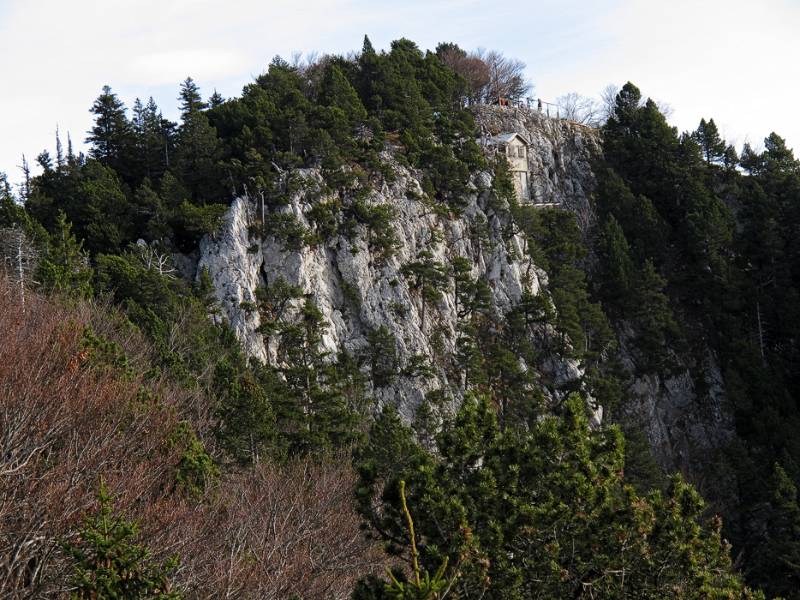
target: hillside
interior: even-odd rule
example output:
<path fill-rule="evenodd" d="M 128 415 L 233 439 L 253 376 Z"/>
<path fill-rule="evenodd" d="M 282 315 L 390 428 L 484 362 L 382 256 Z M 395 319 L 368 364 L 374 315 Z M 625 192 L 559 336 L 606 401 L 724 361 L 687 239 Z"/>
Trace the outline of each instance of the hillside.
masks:
<path fill-rule="evenodd" d="M 89 157 L 60 147 L 37 158 L 43 173 L 26 181 L 17 202 L 6 185 L 0 206 L 5 305 L 0 376 L 9 457 L 3 499 L 32 498 L 30 515 L 2 514 L 2 539 L 10 560 L 1 589 L 8 597 L 94 596 L 101 585 L 129 585 L 129 597 L 169 597 L 440 598 L 444 589 L 457 598 L 632 598 L 763 597 L 744 583 L 774 596 L 797 597 L 799 542 L 796 349 L 799 164 L 776 133 L 760 153 L 746 146 L 740 158 L 710 120 L 681 135 L 630 82 L 620 90 L 603 127 L 592 128 L 515 105 L 525 92 L 513 69 L 492 84 L 471 79 L 477 58 L 448 43 L 426 53 L 405 39 L 378 53 L 366 38 L 360 54 L 292 65 L 278 58 L 238 98 L 204 97 L 190 78 L 181 85 L 181 123 L 168 122 L 153 102 L 136 102 L 131 116 L 108 86 L 94 104 Z M 104 571 L 91 524 L 113 513 L 124 530 L 113 572 Z M 34 427 L 33 414 L 53 414 L 54 432 Z"/>

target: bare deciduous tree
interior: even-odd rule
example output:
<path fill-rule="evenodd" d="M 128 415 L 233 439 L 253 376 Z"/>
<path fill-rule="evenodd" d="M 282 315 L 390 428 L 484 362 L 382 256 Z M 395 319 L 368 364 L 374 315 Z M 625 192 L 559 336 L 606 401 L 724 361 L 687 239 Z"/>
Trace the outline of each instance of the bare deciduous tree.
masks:
<path fill-rule="evenodd" d="M 24 314 L 17 298 L 16 283 L 0 276 L 0 598 L 68 597 L 71 564 L 62 543 L 73 539 L 84 515 L 94 509 L 100 476 L 115 496 L 115 510 L 141 525 L 140 539 L 160 562 L 178 553 L 182 561 L 172 576 L 171 588 L 190 597 L 232 597 L 333 599 L 348 599 L 355 582 L 367 574 L 384 572 L 389 564 L 380 546 L 363 537 L 353 503 L 354 473 L 345 454 L 324 460 L 301 459 L 279 466 L 265 461 L 254 469 L 228 473 L 199 501 L 178 492 L 176 475 L 184 450 L 173 438 L 181 420 L 189 420 L 210 453 L 215 454 L 211 429 L 212 398 L 202 399 L 203 390 L 185 390 L 162 379 L 152 381 L 102 362 L 85 342 L 86 325 L 97 335 L 120 344 L 133 365 L 146 368 L 149 345 L 115 320 L 109 308 L 83 301 L 67 309 L 30 292 Z"/>
<path fill-rule="evenodd" d="M 614 114 L 617 96 L 620 90 L 620 87 L 614 84 L 609 84 L 600 92 L 600 104 L 598 117 L 601 122 L 604 123 Z"/>
<path fill-rule="evenodd" d="M 441 51 L 440 57 L 443 62 L 456 73 L 462 76 L 467 84 L 467 103 L 482 102 L 484 92 L 491 80 L 489 66 L 482 58 L 473 54 L 469 54 L 452 45 Z"/>
<path fill-rule="evenodd" d="M 484 87 L 482 95 L 484 102 L 495 102 L 502 98 L 513 101 L 522 100 L 533 88 L 526 78 L 524 73 L 526 65 L 521 60 L 507 57 L 496 51 L 486 51 L 480 48 L 473 55 L 486 63 L 489 73 L 489 83 Z"/>
<path fill-rule="evenodd" d="M 442 44 L 437 50 L 438 57 L 455 72 L 463 77 L 467 84 L 466 99 L 467 103 L 495 103 L 501 100 L 518 101 L 531 91 L 532 87 L 525 76 L 525 63 L 517 59 L 506 57 L 500 52 L 481 49 L 468 53 L 453 44 Z"/>
<path fill-rule="evenodd" d="M 599 108 L 597 102 L 589 97 L 583 96 L 575 92 L 571 92 L 556 99 L 556 103 L 559 108 L 560 117 L 579 123 L 592 126 L 596 126 L 599 121 Z"/>
<path fill-rule="evenodd" d="M 149 244 L 140 238 L 136 243 L 136 247 L 138 251 L 139 258 L 146 269 L 155 271 L 162 275 L 173 278 L 176 271 L 172 263 L 172 257 L 158 248 L 156 243 Z"/>
<path fill-rule="evenodd" d="M 33 275 L 38 264 L 38 253 L 32 242 L 21 228 L 16 225 L 10 228 L 0 228 L 0 258 L 6 273 L 17 285 L 19 300 L 24 312 L 26 299 L 26 289 L 33 281 Z"/>
<path fill-rule="evenodd" d="M 673 115 L 674 111 L 673 107 L 667 102 L 663 100 L 653 99 L 658 109 L 667 120 Z"/>

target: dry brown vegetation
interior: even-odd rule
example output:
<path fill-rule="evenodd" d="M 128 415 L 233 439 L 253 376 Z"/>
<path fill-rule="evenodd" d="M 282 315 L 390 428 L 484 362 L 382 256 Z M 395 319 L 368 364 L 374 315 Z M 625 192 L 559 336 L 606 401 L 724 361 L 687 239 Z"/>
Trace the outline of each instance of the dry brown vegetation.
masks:
<path fill-rule="evenodd" d="M 352 504 L 353 473 L 346 456 L 298 460 L 282 466 L 264 463 L 251 470 L 224 473 L 198 500 L 176 490 L 175 475 L 182 448 L 168 440 L 180 421 L 186 418 L 211 450 L 209 403 L 199 392 L 189 393 L 163 380 L 145 381 L 137 374 L 148 360 L 148 346 L 105 307 L 84 303 L 67 308 L 31 293 L 22 311 L 17 290 L 0 277 L 0 598 L 58 597 L 67 594 L 70 564 L 60 544 L 74 536 L 84 514 L 93 508 L 101 477 L 114 495 L 116 508 L 141 525 L 141 542 L 149 546 L 157 560 L 177 555 L 181 558 L 171 585 L 187 597 L 286 598 L 295 593 L 305 598 L 347 598 L 355 581 L 366 573 L 385 570 L 383 554 L 364 540 Z M 127 371 L 93 362 L 81 338 L 88 323 L 97 334 L 120 343 L 134 368 Z"/>

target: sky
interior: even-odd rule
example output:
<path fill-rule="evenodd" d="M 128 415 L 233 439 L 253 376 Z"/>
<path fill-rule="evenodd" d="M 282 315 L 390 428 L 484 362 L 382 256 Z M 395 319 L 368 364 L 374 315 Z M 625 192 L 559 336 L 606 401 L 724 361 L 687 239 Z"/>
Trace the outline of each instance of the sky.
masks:
<path fill-rule="evenodd" d="M 595 97 L 607 85 L 633 81 L 646 95 L 672 106 L 671 122 L 682 131 L 695 129 L 701 118 L 714 118 L 725 138 L 740 147 L 746 140 L 756 147 L 774 130 L 800 153 L 800 119 L 797 115 L 800 81 L 800 1 L 796 0 L 501 0 L 75 0 L 0 0 L 0 170 L 19 183 L 22 154 L 31 162 L 44 148 L 53 152 L 57 127 L 66 146 L 67 132 L 79 150 L 93 119 L 88 109 L 106 83 L 131 107 L 135 98 L 153 96 L 168 118 L 177 118 L 177 86 L 190 75 L 207 96 L 215 89 L 228 98 L 239 94 L 242 87 L 263 71 L 276 54 L 288 58 L 295 52 L 342 53 L 360 49 L 365 33 L 377 48 L 387 48 L 391 40 L 407 36 L 425 50 L 449 40 L 466 49 L 491 48 L 524 61 L 536 96 L 550 102 L 569 91 Z"/>

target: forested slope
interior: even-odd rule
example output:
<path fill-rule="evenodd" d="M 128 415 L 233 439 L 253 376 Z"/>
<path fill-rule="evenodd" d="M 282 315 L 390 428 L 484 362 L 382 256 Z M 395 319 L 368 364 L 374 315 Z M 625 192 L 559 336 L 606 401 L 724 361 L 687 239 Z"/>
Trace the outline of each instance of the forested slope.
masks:
<path fill-rule="evenodd" d="M 154 102 L 136 102 L 131 115 L 108 87 L 94 103 L 89 157 L 61 147 L 37 157 L 42 173 L 25 179 L 18 203 L 5 186 L 0 212 L 4 270 L 0 383 L 4 439 L 3 507 L 29 497 L 30 513 L 2 512 L 3 594 L 22 597 L 116 593 L 134 597 L 349 597 L 571 598 L 756 597 L 742 581 L 790 598 L 797 592 L 800 523 L 796 388 L 797 235 L 800 166 L 776 134 L 759 153 L 746 146 L 741 158 L 719 138 L 712 120 L 681 136 L 631 83 L 624 87 L 601 131 L 481 104 L 498 94 L 521 96 L 526 90 L 512 67 L 501 89 L 476 75 L 483 59 L 448 43 L 427 54 L 405 39 L 378 53 L 366 38 L 360 54 L 293 66 L 277 58 L 238 98 L 204 97 L 189 78 L 180 88 L 181 123 L 165 120 Z M 517 201 L 505 160 L 478 144 L 486 134 L 520 128 L 529 132 L 536 189 L 561 207 L 541 208 Z M 110 560 L 100 529 L 116 522 Z M 710 505 L 674 470 L 679 470 L 712 501 Z M 725 537 L 734 543 L 735 569 Z"/>

